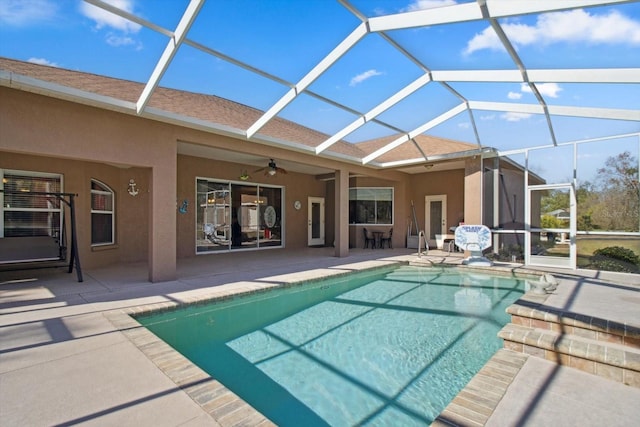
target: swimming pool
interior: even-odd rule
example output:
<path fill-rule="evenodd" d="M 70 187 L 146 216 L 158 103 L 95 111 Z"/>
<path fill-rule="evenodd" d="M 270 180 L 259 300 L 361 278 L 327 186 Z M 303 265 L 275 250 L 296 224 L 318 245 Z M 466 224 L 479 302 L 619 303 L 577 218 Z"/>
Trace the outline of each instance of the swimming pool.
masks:
<path fill-rule="evenodd" d="M 423 267 L 402 266 L 392 269 L 374 270 L 264 293 L 142 317 L 137 320 L 277 424 L 282 426 L 369 425 L 423 425 L 431 423 L 472 377 L 502 345 L 496 333 L 510 320 L 504 309 L 524 293 L 524 281 L 510 277 L 485 275 L 462 269 L 427 269 Z"/>

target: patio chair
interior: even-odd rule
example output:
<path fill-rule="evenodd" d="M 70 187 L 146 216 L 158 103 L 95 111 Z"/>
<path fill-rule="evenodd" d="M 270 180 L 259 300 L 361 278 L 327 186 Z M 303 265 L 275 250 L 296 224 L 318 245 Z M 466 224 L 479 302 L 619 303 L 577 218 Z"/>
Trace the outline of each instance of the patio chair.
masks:
<path fill-rule="evenodd" d="M 375 239 L 372 234 L 368 232 L 367 228 L 363 228 L 364 240 L 364 249 L 368 248 L 369 244 L 371 244 L 371 248 L 374 249 L 375 247 Z"/>
<path fill-rule="evenodd" d="M 380 240 L 380 247 L 383 248 L 384 248 L 386 242 L 388 248 L 392 248 L 392 239 L 393 229 L 392 227 L 389 231 L 388 235 L 383 235 Z"/>

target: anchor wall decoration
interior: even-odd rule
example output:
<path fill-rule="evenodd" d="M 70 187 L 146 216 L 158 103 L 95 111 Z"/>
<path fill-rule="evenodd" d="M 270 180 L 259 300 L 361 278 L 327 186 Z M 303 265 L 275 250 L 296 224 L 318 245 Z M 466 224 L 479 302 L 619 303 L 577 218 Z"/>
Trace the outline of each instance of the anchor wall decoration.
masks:
<path fill-rule="evenodd" d="M 135 183 L 134 179 L 130 179 L 128 186 L 128 190 L 127 190 L 130 195 L 135 197 L 136 196 L 138 195 L 139 191 L 137 188 L 137 184 Z"/>

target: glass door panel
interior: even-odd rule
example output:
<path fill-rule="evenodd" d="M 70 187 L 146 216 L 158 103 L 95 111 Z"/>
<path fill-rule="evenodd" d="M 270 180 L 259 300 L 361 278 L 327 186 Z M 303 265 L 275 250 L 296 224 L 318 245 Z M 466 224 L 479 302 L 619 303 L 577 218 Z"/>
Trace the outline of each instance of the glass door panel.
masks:
<path fill-rule="evenodd" d="M 230 190 L 228 184 L 211 182 L 206 180 L 197 180 L 197 205 L 198 207 L 196 215 L 196 252 L 208 252 L 229 249 L 231 235 L 230 222 L 231 218 L 230 213 Z"/>
<path fill-rule="evenodd" d="M 572 229 L 572 216 L 575 216 L 575 205 L 573 192 L 570 185 L 555 185 L 546 187 L 538 187 L 529 190 L 530 202 L 530 232 L 528 252 L 530 264 L 543 266 L 573 268 L 575 256 L 575 248 L 571 246 L 574 241 Z"/>
<path fill-rule="evenodd" d="M 446 234 L 447 200 L 446 195 L 437 195 L 433 196 L 425 196 L 425 233 L 426 239 L 430 246 L 442 249 L 442 242 Z"/>
<path fill-rule="evenodd" d="M 312 197 L 308 197 L 308 246 L 314 246 L 323 245 L 325 244 L 324 215 L 324 198 Z"/>
<path fill-rule="evenodd" d="M 231 200 L 232 212 L 232 227 L 235 231 L 233 240 L 232 249 L 249 248 L 256 248 L 262 233 L 260 217 L 262 209 L 261 206 L 265 201 L 258 196 L 258 188 L 254 186 L 248 186 L 232 184 L 231 188 L 232 202 Z"/>
<path fill-rule="evenodd" d="M 428 239 L 431 240 L 436 240 L 436 234 L 440 234 L 441 230 L 442 216 L 442 201 L 432 201 L 430 204 L 430 223 Z"/>
<path fill-rule="evenodd" d="M 261 210 L 260 221 L 260 225 L 261 233 L 259 233 L 259 247 L 274 246 L 282 246 L 282 192 L 280 188 L 259 187 L 259 191 L 260 196 L 259 198 Z"/>

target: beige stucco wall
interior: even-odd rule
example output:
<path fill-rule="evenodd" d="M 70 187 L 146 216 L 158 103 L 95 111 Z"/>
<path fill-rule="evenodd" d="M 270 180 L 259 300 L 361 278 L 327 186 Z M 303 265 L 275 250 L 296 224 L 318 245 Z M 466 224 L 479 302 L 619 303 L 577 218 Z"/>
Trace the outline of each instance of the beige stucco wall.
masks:
<path fill-rule="evenodd" d="M 483 189 L 482 182 L 482 161 L 479 156 L 471 159 L 467 159 L 465 162 L 464 197 L 465 224 L 482 224 Z"/>
<path fill-rule="evenodd" d="M 81 257 L 84 267 L 102 266 L 117 262 L 148 261 L 151 281 L 171 280 L 176 276 L 176 258 L 195 256 L 195 180 L 197 176 L 236 181 L 243 170 L 252 168 L 247 166 L 214 159 L 178 155 L 178 145 L 183 142 L 318 166 L 357 175 L 349 180 L 349 186 L 394 187 L 394 247 L 404 247 L 410 215 L 410 201 L 414 200 L 419 221 L 424 221 L 424 199 L 425 195 L 448 194 L 448 224 L 456 224 L 469 209 L 476 209 L 479 217 L 479 204 L 467 203 L 465 195 L 480 193 L 479 188 L 463 189 L 471 182 L 462 170 L 407 175 L 396 171 L 375 170 L 358 164 L 347 164 L 323 157 L 163 123 L 129 114 L 106 110 L 0 86 L 0 168 L 59 173 L 64 175 L 66 191 L 78 193 L 78 219 Z M 344 223 L 335 220 L 336 194 L 334 181 L 322 181 L 311 175 L 291 172 L 267 178 L 259 175 L 252 176 L 252 181 L 284 186 L 285 204 L 285 245 L 289 248 L 301 248 L 307 245 L 307 200 L 309 196 L 325 198 L 325 228 L 326 244 L 331 246 L 336 239 L 336 227 L 344 228 Z M 116 194 L 117 245 L 109 248 L 90 248 L 90 207 L 89 188 L 91 178 L 96 178 L 113 188 Z M 349 247 L 362 247 L 362 231 L 357 227 L 348 226 Z M 141 192 L 135 198 L 127 194 L 127 184 L 131 178 L 135 179 Z M 178 214 L 178 206 L 185 198 L 190 204 L 189 214 Z M 299 212 L 292 207 L 295 200 L 303 202 Z M 336 254 L 341 257 L 346 252 L 341 248 Z"/>
<path fill-rule="evenodd" d="M 0 169 L 4 169 L 58 174 L 62 175 L 64 192 L 78 194 L 75 199 L 78 246 L 82 268 L 94 268 L 108 265 L 118 262 L 131 262 L 146 261 L 148 253 L 148 229 L 147 224 L 149 197 L 148 190 L 149 168 L 130 168 L 124 169 L 94 162 L 87 162 L 56 158 L 51 158 L 6 152 L 0 152 Z M 114 191 L 116 212 L 116 243 L 112 245 L 92 247 L 91 243 L 90 200 L 91 179 L 96 179 L 107 185 Z M 134 179 L 141 191 L 135 198 L 127 193 L 129 179 Z M 66 221 L 70 239 L 70 219 L 67 214 Z M 70 245 L 70 240 L 66 243 Z"/>
<path fill-rule="evenodd" d="M 463 170 L 448 170 L 439 172 L 430 172 L 413 175 L 410 180 L 409 191 L 409 197 L 407 201 L 407 214 L 405 218 L 405 236 L 409 225 L 409 220 L 413 220 L 411 210 L 410 204 L 413 199 L 417 220 L 420 225 L 420 230 L 425 230 L 426 226 L 425 221 L 425 196 L 447 195 L 447 220 L 446 228 L 457 225 L 462 220 L 466 220 L 464 197 L 465 174 Z M 413 227 L 413 233 L 415 233 L 415 224 Z"/>
<path fill-rule="evenodd" d="M 78 231 L 81 260 L 84 267 L 89 268 L 120 262 L 148 260 L 151 280 L 160 281 L 175 278 L 175 262 L 178 257 L 194 256 L 195 215 L 177 215 L 177 204 L 185 199 L 193 200 L 195 193 L 195 176 L 234 180 L 248 166 L 222 162 L 216 159 L 190 158 L 176 154 L 179 141 L 312 164 L 334 170 L 345 165 L 329 159 L 158 122 L 128 114 L 105 110 L 23 91 L 0 87 L 0 147 L 3 168 L 60 173 L 65 177 L 65 191 L 78 193 Z M 285 186 L 286 247 L 305 247 L 307 243 L 307 200 L 309 196 L 326 197 L 326 226 L 334 227 L 334 194 L 326 195 L 331 184 L 309 175 L 293 172 L 269 178 L 254 175 L 254 181 Z M 117 244 L 109 247 L 90 248 L 90 206 L 89 187 L 91 178 L 96 178 L 113 188 L 116 194 Z M 141 192 L 134 198 L 126 193 L 128 180 L 135 179 Z M 347 169 L 360 173 L 367 170 L 373 174 L 403 176 L 399 173 L 370 171 L 362 166 L 350 165 Z M 335 230 L 326 229 L 327 245 L 335 241 Z M 303 208 L 298 211 L 293 208 L 293 200 L 300 200 Z"/>
<path fill-rule="evenodd" d="M 57 159 L 80 160 L 98 163 L 102 165 L 115 164 L 149 169 L 148 197 L 139 199 L 147 202 L 147 215 L 143 228 L 147 228 L 148 247 L 147 256 L 150 267 L 150 279 L 154 281 L 170 280 L 175 278 L 176 248 L 175 232 L 176 170 L 176 143 L 172 127 L 158 122 L 11 89 L 0 86 L 0 150 L 16 153 L 33 154 Z M 121 258 L 115 255 L 103 254 L 102 259 Z M 77 172 L 70 167 L 64 174 L 71 176 Z M 77 191 L 72 187 L 66 187 L 67 191 Z M 162 191 L 153 192 L 154 186 Z M 71 178 L 70 183 L 77 182 Z"/>

